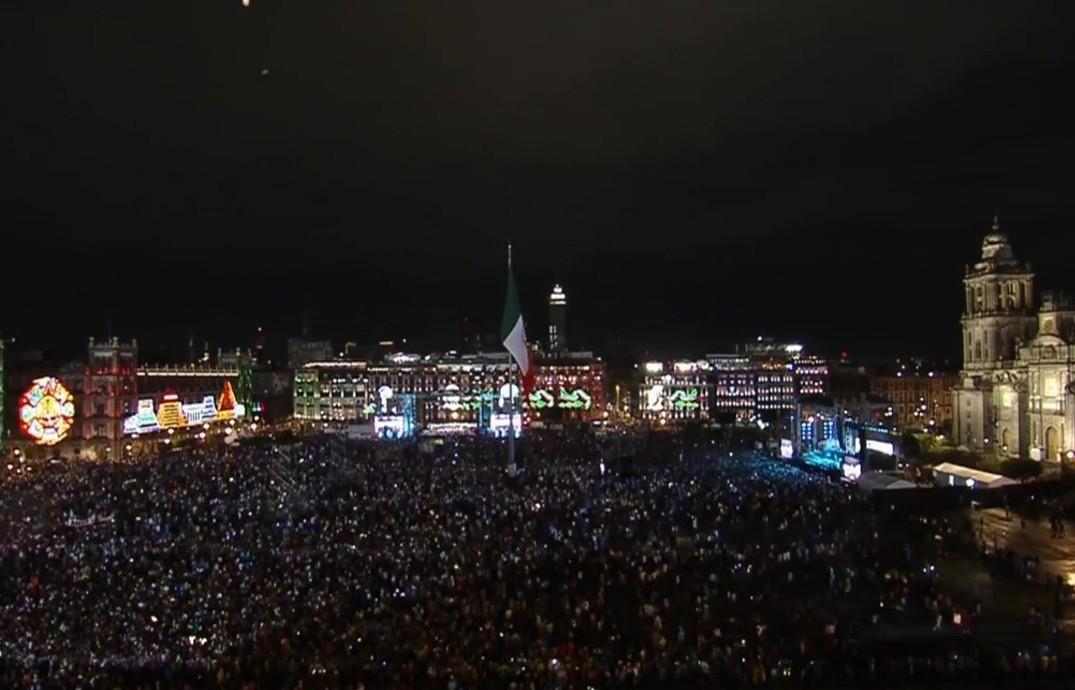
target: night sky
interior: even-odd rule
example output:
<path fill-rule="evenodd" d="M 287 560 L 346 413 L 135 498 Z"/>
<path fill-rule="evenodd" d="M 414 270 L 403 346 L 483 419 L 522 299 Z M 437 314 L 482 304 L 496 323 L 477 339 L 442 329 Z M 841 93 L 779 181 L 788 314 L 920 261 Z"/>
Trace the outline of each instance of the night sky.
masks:
<path fill-rule="evenodd" d="M 1071 267 L 1075 218 L 1075 44 L 1065 3 L 782 2 L 376 2 L 324 0 L 201 0 L 135 1 L 13 0 L 0 7 L 2 32 L 3 290 L 0 329 L 26 347 L 76 353 L 90 334 L 136 336 L 150 351 L 185 350 L 189 335 L 216 345 L 248 345 L 258 324 L 279 338 L 299 331 L 305 306 L 315 335 L 361 341 L 407 337 L 414 349 L 455 347 L 464 314 L 486 332 L 497 330 L 503 296 L 506 242 L 514 241 L 518 281 L 532 338 L 546 330 L 544 299 L 555 279 L 568 289 L 571 343 L 603 350 L 622 342 L 655 355 L 699 355 L 760 333 L 795 338 L 822 352 L 949 355 L 959 350 L 960 277 L 997 212 L 1019 255 L 1034 263 L 1041 285 L 1075 290 Z"/>

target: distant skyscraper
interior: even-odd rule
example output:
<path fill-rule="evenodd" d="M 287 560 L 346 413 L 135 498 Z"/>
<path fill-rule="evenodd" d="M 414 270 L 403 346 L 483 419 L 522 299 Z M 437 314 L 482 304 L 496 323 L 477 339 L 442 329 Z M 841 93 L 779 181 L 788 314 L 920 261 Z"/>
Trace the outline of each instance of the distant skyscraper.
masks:
<path fill-rule="evenodd" d="M 553 289 L 549 298 L 549 349 L 553 352 L 562 351 L 567 348 L 566 315 L 567 306 L 566 295 L 558 283 Z"/>

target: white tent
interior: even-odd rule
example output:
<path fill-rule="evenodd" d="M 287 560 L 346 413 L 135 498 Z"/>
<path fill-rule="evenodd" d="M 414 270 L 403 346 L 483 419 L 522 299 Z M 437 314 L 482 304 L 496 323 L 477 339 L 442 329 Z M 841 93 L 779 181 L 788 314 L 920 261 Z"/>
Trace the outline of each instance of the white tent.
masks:
<path fill-rule="evenodd" d="M 869 493 L 875 491 L 882 490 L 916 488 L 914 483 L 897 474 L 881 472 L 865 472 L 855 481 L 860 490 Z"/>
<path fill-rule="evenodd" d="M 1015 480 L 999 475 L 951 463 L 942 463 L 933 467 L 934 479 L 938 486 L 964 486 L 972 488 L 994 488 L 1017 484 Z"/>

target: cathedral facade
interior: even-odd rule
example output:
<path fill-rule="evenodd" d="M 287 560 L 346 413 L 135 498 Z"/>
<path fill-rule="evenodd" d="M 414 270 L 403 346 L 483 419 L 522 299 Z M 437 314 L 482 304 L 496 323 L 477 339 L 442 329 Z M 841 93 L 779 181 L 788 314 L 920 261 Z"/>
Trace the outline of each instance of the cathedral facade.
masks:
<path fill-rule="evenodd" d="M 995 221 L 991 232 L 983 239 L 981 259 L 966 270 L 964 281 L 965 304 L 962 322 L 963 367 L 960 373 L 960 384 L 953 389 L 953 436 L 956 443 L 974 451 L 1003 458 L 1026 458 L 1055 462 L 1075 456 L 1075 386 L 1072 375 L 1075 370 L 1075 307 L 1063 294 L 1045 293 L 1036 307 L 1033 270 L 1029 264 L 1015 258 L 1009 241 Z"/>

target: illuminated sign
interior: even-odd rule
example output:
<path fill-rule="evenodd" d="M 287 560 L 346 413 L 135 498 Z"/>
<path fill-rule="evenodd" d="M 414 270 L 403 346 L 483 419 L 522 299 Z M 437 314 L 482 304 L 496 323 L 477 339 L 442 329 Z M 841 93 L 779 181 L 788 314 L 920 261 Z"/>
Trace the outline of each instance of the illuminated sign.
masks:
<path fill-rule="evenodd" d="M 788 439 L 781 439 L 780 444 L 780 457 L 783 459 L 792 459 L 794 452 L 792 441 Z"/>
<path fill-rule="evenodd" d="M 895 448 L 893 443 L 871 439 L 866 439 L 865 445 L 867 450 L 872 450 L 890 456 L 895 454 Z"/>
<path fill-rule="evenodd" d="M 857 479 L 861 476 L 861 465 L 857 458 L 850 456 L 845 456 L 842 468 L 842 473 L 844 480 L 853 481 Z"/>
<path fill-rule="evenodd" d="M 246 412 L 244 405 L 237 403 L 230 382 L 225 381 L 219 401 L 210 395 L 205 396 L 199 402 L 184 403 L 173 393 L 165 394 L 159 405 L 154 409 L 154 399 L 139 399 L 136 413 L 124 419 L 122 431 L 125 435 L 151 433 L 163 430 L 200 425 L 216 421 L 243 418 Z"/>
<path fill-rule="evenodd" d="M 36 443 L 43 445 L 53 445 L 66 438 L 71 428 L 75 412 L 73 395 L 54 377 L 44 377 L 33 380 L 32 384 L 20 398 L 18 404 L 19 423 L 21 431 Z"/>
<path fill-rule="evenodd" d="M 645 365 L 645 371 L 648 373 L 660 373 L 663 371 L 663 367 L 662 363 L 658 362 L 647 362 Z"/>

